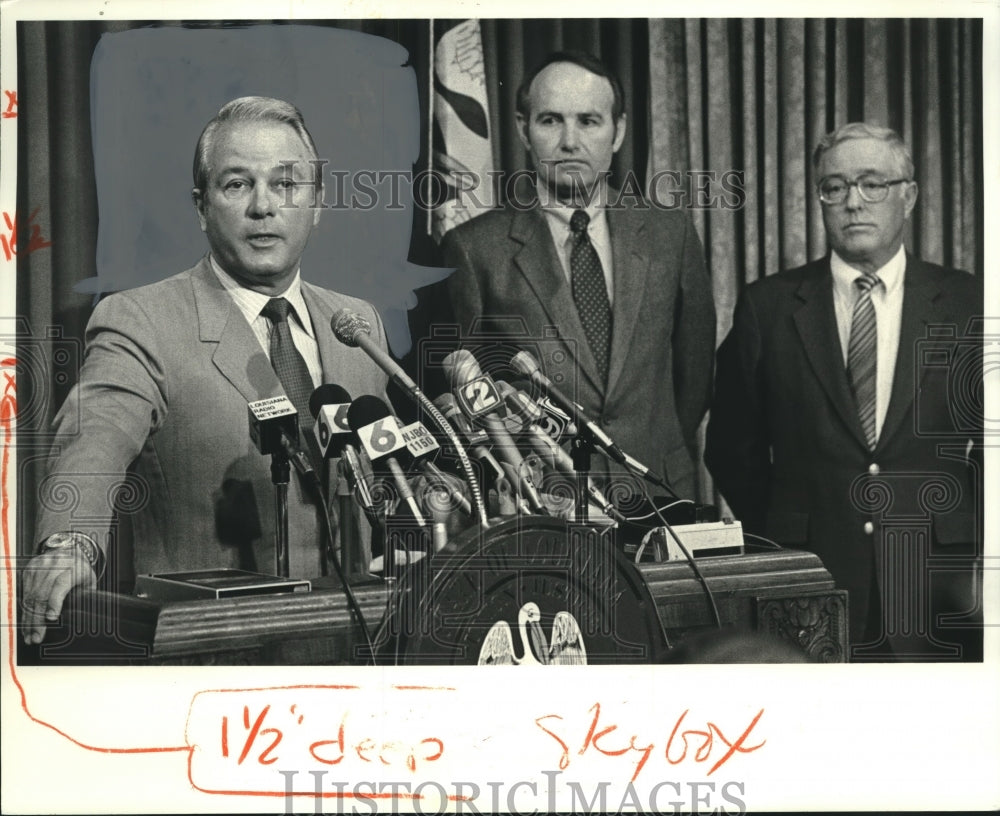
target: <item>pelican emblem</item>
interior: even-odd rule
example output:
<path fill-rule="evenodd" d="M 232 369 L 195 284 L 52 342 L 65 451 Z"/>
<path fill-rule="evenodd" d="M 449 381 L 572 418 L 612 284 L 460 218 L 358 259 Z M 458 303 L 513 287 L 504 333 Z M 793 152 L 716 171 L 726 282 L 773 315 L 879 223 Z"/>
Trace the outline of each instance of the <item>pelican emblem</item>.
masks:
<path fill-rule="evenodd" d="M 541 614 L 536 602 L 527 602 L 518 611 L 518 628 L 521 640 L 523 655 L 517 658 L 509 624 L 502 620 L 495 623 L 488 632 L 480 651 L 478 665 L 586 665 L 586 653 L 579 625 L 570 612 L 562 611 L 557 613 L 553 622 L 551 640 L 547 641 L 541 625 Z"/>

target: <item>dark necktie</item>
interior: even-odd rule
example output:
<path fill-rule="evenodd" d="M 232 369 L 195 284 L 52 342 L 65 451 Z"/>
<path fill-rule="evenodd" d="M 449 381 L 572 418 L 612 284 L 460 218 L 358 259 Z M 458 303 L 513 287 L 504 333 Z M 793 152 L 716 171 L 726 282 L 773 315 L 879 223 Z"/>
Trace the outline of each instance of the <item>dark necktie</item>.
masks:
<path fill-rule="evenodd" d="M 293 342 L 288 320 L 291 304 L 284 298 L 271 298 L 261 311 L 261 315 L 265 317 L 271 322 L 273 329 L 270 334 L 269 348 L 271 364 L 283 386 L 286 395 L 297 410 L 301 438 L 311 438 L 312 434 L 307 433 L 313 423 L 309 409 L 309 399 L 313 389 L 313 383 L 306 364 L 303 358 Z"/>
<path fill-rule="evenodd" d="M 583 328 L 603 382 L 607 379 L 610 351 L 611 327 L 611 309 L 600 259 L 588 236 L 587 229 L 591 217 L 583 210 L 577 209 L 572 216 L 569 224 L 574 237 L 570 258 L 571 280 L 573 296 Z"/>
<path fill-rule="evenodd" d="M 271 298 L 260 313 L 272 323 L 269 344 L 271 364 L 281 383 L 286 395 L 298 412 L 299 443 L 309 454 L 314 467 L 320 462 L 316 440 L 312 431 L 313 421 L 309 408 L 309 398 L 313 389 L 313 383 L 304 359 L 294 344 L 288 320 L 291 304 L 284 298 Z M 293 478 L 294 487 L 289 496 L 289 517 L 298 520 L 293 528 L 301 531 L 298 535 L 290 529 L 289 538 L 291 573 L 304 575 L 327 574 L 327 563 L 324 547 L 325 537 L 321 531 L 318 514 L 322 497 L 317 493 L 315 484 L 307 479 Z M 307 531 L 304 537 L 300 537 L 302 531 Z"/>
<path fill-rule="evenodd" d="M 872 301 L 872 289 L 882 283 L 878 275 L 866 273 L 854 281 L 859 291 L 854 305 L 848 351 L 848 373 L 851 390 L 869 449 L 874 450 L 877 441 L 876 428 L 877 329 L 875 310 Z"/>

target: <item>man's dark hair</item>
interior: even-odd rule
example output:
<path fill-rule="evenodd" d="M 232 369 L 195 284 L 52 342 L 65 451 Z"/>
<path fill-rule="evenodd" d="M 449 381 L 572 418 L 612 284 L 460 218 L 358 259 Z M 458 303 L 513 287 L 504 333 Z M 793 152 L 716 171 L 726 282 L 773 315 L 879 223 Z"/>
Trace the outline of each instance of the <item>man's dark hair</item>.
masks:
<path fill-rule="evenodd" d="M 594 55 L 580 51 L 561 51 L 551 53 L 526 76 L 518 88 L 516 99 L 516 111 L 527 119 L 530 113 L 530 92 L 531 84 L 540 72 L 550 65 L 561 62 L 571 63 L 579 66 L 588 71 L 609 81 L 613 92 L 612 118 L 616 124 L 624 112 L 624 95 L 621 82 L 616 74 L 603 62 Z"/>

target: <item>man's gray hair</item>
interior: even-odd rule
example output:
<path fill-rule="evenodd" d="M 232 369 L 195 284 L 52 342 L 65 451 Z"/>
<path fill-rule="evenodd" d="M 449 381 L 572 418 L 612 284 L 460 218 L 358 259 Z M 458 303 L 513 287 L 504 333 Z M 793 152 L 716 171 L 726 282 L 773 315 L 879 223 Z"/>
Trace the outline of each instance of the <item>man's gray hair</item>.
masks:
<path fill-rule="evenodd" d="M 895 130 L 870 124 L 865 122 L 852 122 L 844 125 L 823 137 L 817 145 L 813 154 L 813 166 L 817 172 L 823 155 L 835 146 L 851 139 L 870 138 L 885 142 L 890 148 L 904 177 L 913 180 L 914 166 L 909 148 Z"/>
<path fill-rule="evenodd" d="M 197 143 L 193 165 L 194 186 L 204 193 L 210 171 L 208 159 L 216 132 L 223 124 L 237 122 L 274 122 L 291 126 L 302 140 L 314 159 L 318 159 L 318 154 L 312 138 L 307 129 L 301 112 L 292 104 L 275 98 L 256 96 L 248 96 L 235 99 L 224 105 L 217 114 L 205 127 Z"/>

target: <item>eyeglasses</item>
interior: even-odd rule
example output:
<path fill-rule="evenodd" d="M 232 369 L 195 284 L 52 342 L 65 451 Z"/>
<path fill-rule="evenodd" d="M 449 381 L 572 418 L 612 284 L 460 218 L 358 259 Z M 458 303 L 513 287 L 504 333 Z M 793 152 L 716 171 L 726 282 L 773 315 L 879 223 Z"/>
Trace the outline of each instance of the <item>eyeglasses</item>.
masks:
<path fill-rule="evenodd" d="M 870 203 L 877 203 L 883 201 L 887 198 L 890 187 L 897 184 L 906 183 L 911 180 L 905 178 L 888 180 L 876 175 L 865 174 L 852 181 L 838 175 L 827 176 L 820 180 L 817 186 L 819 198 L 823 203 L 835 205 L 843 203 L 847 199 L 851 187 L 856 187 L 862 199 Z"/>

